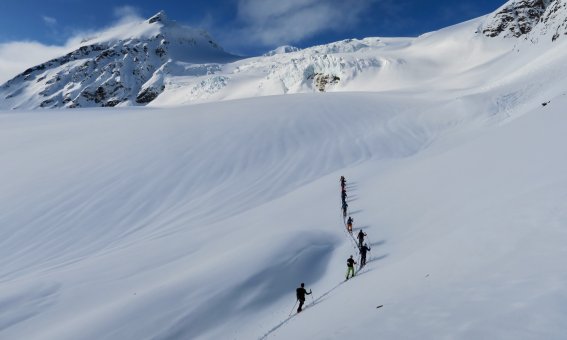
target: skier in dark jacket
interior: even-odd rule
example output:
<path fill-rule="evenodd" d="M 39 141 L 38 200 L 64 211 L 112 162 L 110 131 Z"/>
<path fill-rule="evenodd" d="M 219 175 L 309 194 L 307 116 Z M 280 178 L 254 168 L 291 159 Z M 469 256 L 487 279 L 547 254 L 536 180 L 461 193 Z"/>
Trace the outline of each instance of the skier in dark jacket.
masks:
<path fill-rule="evenodd" d="M 350 277 L 354 277 L 355 275 L 354 265 L 358 263 L 353 259 L 353 255 L 352 254 L 348 260 L 347 258 L 347 269 L 346 280 L 348 280 L 349 279 L 349 274 L 353 274 Z"/>
<path fill-rule="evenodd" d="M 357 236 L 357 237 L 359 241 L 359 248 L 363 248 L 362 247 L 364 241 L 364 237 L 368 235 L 365 233 L 361 230 L 360 230 Z"/>
<path fill-rule="evenodd" d="M 342 202 L 346 202 L 347 195 L 346 191 L 343 190 L 341 193 L 341 196 Z"/>
<path fill-rule="evenodd" d="M 296 295 L 297 299 L 299 302 L 299 306 L 297 310 L 297 313 L 300 313 L 304 304 L 305 300 L 305 295 L 309 295 L 313 292 L 311 290 L 308 292 L 306 291 L 304 287 L 304 283 L 301 283 L 301 287 L 297 288 L 296 291 Z"/>
<path fill-rule="evenodd" d="M 350 215 L 349 218 L 347 220 L 347 231 L 352 234 L 353 221 L 354 221 L 352 217 Z"/>
<path fill-rule="evenodd" d="M 362 268 L 366 263 L 366 258 L 367 252 L 371 250 L 367 245 L 366 242 L 364 245 L 360 247 L 361 262 L 360 267 Z"/>
<path fill-rule="evenodd" d="M 340 181 L 342 190 L 344 191 L 346 186 L 346 180 L 344 176 L 341 176 Z"/>
<path fill-rule="evenodd" d="M 348 205 L 344 200 L 342 204 L 343 218 L 346 218 L 347 213 Z"/>

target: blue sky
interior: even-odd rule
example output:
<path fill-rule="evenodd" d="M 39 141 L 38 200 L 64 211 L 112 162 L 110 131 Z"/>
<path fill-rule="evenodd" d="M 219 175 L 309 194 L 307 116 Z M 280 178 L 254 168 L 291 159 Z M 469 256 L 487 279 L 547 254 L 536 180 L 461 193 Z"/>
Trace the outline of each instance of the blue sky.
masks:
<path fill-rule="evenodd" d="M 142 0 L 133 1 L 107 0 L 0 0 L 0 65 L 0 81 L 4 69 L 8 69 L 20 62 L 25 63 L 20 54 L 14 52 L 15 46 L 32 54 L 23 58 L 32 60 L 34 55 L 50 56 L 59 52 L 58 48 L 68 45 L 72 38 L 79 36 L 84 32 L 95 31 L 114 25 L 121 21 L 146 18 L 163 9 L 168 14 L 169 18 L 188 25 L 207 29 L 219 44 L 231 52 L 243 55 L 256 55 L 284 44 L 305 47 L 350 38 L 361 38 L 369 36 L 395 37 L 414 36 L 474 18 L 491 12 L 503 4 L 505 0 L 325 0 L 208 0 L 204 1 Z"/>
<path fill-rule="evenodd" d="M 149 0 L 127 1 L 104 0 L 11 0 L 1 2 L 0 42 L 24 40 L 33 40 L 47 44 L 62 44 L 77 32 L 102 28 L 114 24 L 120 16 L 133 15 L 148 17 L 162 9 L 166 11 L 171 19 L 191 25 L 206 28 L 225 47 L 246 54 L 257 54 L 280 44 L 295 44 L 303 47 L 348 38 L 359 38 L 369 36 L 414 36 L 489 13 L 503 4 L 504 0 L 394 0 L 218 0 L 196 1 L 165 1 Z M 262 30 L 265 34 L 255 36 L 257 40 L 244 38 L 237 42 L 227 31 L 249 33 L 255 29 Z M 282 34 L 270 32 L 279 28 Z"/>

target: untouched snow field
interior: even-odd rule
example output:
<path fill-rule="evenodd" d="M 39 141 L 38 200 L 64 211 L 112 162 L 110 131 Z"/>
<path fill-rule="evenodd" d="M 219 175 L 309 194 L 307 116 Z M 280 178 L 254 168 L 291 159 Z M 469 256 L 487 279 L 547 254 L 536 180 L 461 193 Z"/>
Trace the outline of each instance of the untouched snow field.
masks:
<path fill-rule="evenodd" d="M 426 82 L 385 92 L 314 93 L 263 97 L 168 108 L 134 108 L 17 112 L 0 111 L 0 339 L 415 339 L 567 339 L 567 204 L 567 95 L 564 41 L 541 50 L 518 45 L 503 53 L 485 46 L 462 60 L 483 61 L 457 67 Z M 356 233 L 362 227 L 372 249 L 367 266 L 352 280 L 343 283 L 348 256 L 357 252 L 340 216 L 340 175 L 347 177 L 349 206 Z M 303 281 L 313 293 L 306 302 L 316 302 L 297 317 L 288 317 L 295 301 L 295 288 Z M 437 53 L 464 53 L 459 43 L 444 37 L 448 46 Z M 411 64 L 427 73 L 428 62 Z M 450 32 L 440 31 L 436 41 Z"/>

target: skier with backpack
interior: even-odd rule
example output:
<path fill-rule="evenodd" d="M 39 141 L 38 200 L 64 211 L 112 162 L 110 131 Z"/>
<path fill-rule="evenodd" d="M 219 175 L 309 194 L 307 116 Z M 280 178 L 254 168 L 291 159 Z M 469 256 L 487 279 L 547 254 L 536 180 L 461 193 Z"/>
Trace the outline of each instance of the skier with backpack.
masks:
<path fill-rule="evenodd" d="M 354 221 L 352 217 L 350 215 L 347 220 L 347 228 L 348 232 L 352 234 L 353 222 Z"/>
<path fill-rule="evenodd" d="M 304 304 L 305 300 L 305 295 L 308 295 L 312 294 L 311 288 L 309 292 L 308 293 L 304 287 L 304 282 L 303 284 L 302 282 L 300 287 L 296 289 L 296 295 L 297 299 L 299 302 L 299 306 L 297 310 L 297 313 L 300 313 Z"/>
<path fill-rule="evenodd" d="M 346 185 L 346 180 L 344 176 L 341 176 L 340 179 L 341 187 L 344 192 Z"/>
<path fill-rule="evenodd" d="M 343 218 L 346 218 L 347 213 L 348 205 L 345 200 L 342 204 Z"/>
<path fill-rule="evenodd" d="M 367 252 L 371 250 L 367 245 L 366 242 L 364 245 L 360 247 L 360 251 L 361 261 L 360 268 L 364 267 L 366 263 L 366 258 Z"/>
<path fill-rule="evenodd" d="M 349 279 L 349 275 L 352 274 L 350 277 L 354 277 L 355 275 L 354 265 L 358 263 L 353 259 L 353 255 L 352 254 L 348 260 L 347 258 L 347 270 L 346 279 L 345 281 Z"/>
<path fill-rule="evenodd" d="M 361 230 L 360 230 L 357 236 L 357 237 L 359 241 L 359 248 L 363 248 L 362 247 L 364 241 L 364 237 L 368 235 L 365 233 Z"/>

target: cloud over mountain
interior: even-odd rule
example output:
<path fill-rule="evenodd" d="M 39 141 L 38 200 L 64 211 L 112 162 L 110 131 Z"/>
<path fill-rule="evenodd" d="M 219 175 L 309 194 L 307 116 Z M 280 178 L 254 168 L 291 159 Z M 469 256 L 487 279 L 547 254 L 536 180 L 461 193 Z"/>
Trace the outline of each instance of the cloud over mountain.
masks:
<path fill-rule="evenodd" d="M 253 0 L 240 0 L 238 4 L 238 20 L 242 27 L 238 34 L 258 43 L 265 45 L 276 45 L 299 41 L 325 31 L 339 31 L 357 24 L 360 19 L 360 15 L 372 4 L 377 0 L 292 0 L 283 2 L 278 0 L 267 0 L 263 1 Z"/>
<path fill-rule="evenodd" d="M 0 43 L 0 84 L 10 79 L 30 67 L 40 64 L 69 52 L 78 46 L 83 39 L 90 37 L 95 36 L 101 32 L 106 31 L 114 27 L 128 23 L 143 20 L 140 15 L 139 9 L 132 6 L 121 6 L 113 8 L 113 14 L 115 18 L 114 22 L 107 27 L 95 30 L 74 30 L 70 37 L 62 45 L 51 45 L 32 40 L 20 41 L 13 41 Z M 51 28 L 58 24 L 57 19 L 51 16 L 43 15 L 39 17 L 45 25 Z"/>

